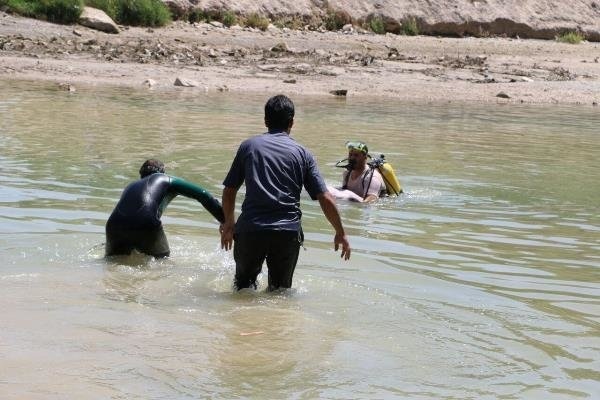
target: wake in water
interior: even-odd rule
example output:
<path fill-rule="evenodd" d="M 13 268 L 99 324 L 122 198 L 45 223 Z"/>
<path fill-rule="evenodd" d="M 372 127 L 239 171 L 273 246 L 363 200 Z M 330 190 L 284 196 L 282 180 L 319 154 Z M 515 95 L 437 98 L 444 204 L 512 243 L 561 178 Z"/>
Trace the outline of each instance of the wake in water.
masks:
<path fill-rule="evenodd" d="M 171 256 L 167 258 L 155 258 L 135 251 L 127 256 L 113 256 L 104 258 L 104 244 L 99 244 L 92 247 L 87 254 L 88 261 L 95 263 L 102 262 L 105 273 L 102 280 L 105 290 L 104 296 L 112 300 L 137 303 L 160 308 L 178 306 L 190 312 L 198 311 L 197 306 L 212 300 L 229 301 L 241 301 L 245 304 L 279 302 L 306 291 L 300 287 L 270 292 L 267 291 L 266 265 L 257 280 L 258 290 L 247 290 L 235 291 L 233 287 L 235 264 L 231 254 L 222 251 L 218 245 L 203 240 L 197 241 L 174 236 L 171 240 Z"/>

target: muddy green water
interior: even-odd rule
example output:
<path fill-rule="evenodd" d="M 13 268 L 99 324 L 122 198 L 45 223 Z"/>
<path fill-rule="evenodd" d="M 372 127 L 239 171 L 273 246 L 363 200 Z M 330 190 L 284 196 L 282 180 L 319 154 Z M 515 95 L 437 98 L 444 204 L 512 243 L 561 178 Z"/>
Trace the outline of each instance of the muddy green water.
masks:
<path fill-rule="evenodd" d="M 338 184 L 341 172 L 332 165 L 345 155 L 345 140 L 365 139 L 374 154 L 384 153 L 396 170 L 407 193 L 369 206 L 339 202 L 339 207 L 353 246 L 352 259 L 345 264 L 332 249 L 332 230 L 304 192 L 302 202 L 307 251 L 302 251 L 292 290 L 284 294 L 265 294 L 263 277 L 258 292 L 232 293 L 233 256 L 219 249 L 218 226 L 197 202 L 175 198 L 162 218 L 173 250 L 168 261 L 140 256 L 108 261 L 103 259 L 104 224 L 125 185 L 134 178 L 141 162 L 151 156 L 165 160 L 170 173 L 201 184 L 220 198 L 221 183 L 240 140 L 263 131 L 262 108 L 268 96 L 212 95 L 183 90 L 166 92 L 81 88 L 72 95 L 50 86 L 0 83 L 0 399 L 196 399 L 200 398 L 389 399 L 600 399 L 600 112 L 596 108 L 539 106 L 410 104 L 384 100 L 296 98 L 297 116 L 293 137 L 313 150 L 328 184 Z"/>

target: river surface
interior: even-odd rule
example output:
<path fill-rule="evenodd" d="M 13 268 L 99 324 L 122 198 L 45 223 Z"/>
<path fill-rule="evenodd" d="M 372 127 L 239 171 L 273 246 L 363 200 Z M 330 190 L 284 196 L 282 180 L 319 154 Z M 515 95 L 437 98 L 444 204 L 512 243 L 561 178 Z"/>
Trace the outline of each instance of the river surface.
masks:
<path fill-rule="evenodd" d="M 333 165 L 345 156 L 345 141 L 365 139 L 373 154 L 384 153 L 397 172 L 406 193 L 371 205 L 338 202 L 353 249 L 351 261 L 344 263 L 332 249 L 333 230 L 304 191 L 302 201 L 306 251 L 302 250 L 291 291 L 266 294 L 263 274 L 257 291 L 232 292 L 234 265 L 231 252 L 219 250 L 218 224 L 197 202 L 178 196 L 162 217 L 172 250 L 170 259 L 157 260 L 141 255 L 104 260 L 104 225 L 124 186 L 135 178 L 142 161 L 153 156 L 165 161 L 169 173 L 200 184 L 220 198 L 221 183 L 241 139 L 263 132 L 263 105 L 269 95 L 206 94 L 188 90 L 152 91 L 80 88 L 73 94 L 51 86 L 0 82 L 0 398 L 5 399 L 488 399 L 599 399 L 600 393 L 600 112 L 597 108 L 548 106 L 420 104 L 368 99 L 294 98 L 297 109 L 293 138 L 312 149 L 328 184 L 340 183 L 341 170 Z"/>

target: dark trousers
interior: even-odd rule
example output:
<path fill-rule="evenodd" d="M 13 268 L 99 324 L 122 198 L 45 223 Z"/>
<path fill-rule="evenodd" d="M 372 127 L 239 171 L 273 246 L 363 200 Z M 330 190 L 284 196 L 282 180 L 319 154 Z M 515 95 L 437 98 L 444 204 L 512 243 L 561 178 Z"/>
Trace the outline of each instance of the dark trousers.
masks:
<path fill-rule="evenodd" d="M 237 233 L 234 237 L 234 259 L 236 263 L 236 271 L 234 284 L 237 290 L 250 287 L 256 288 L 256 279 L 262 268 L 263 263 L 266 259 L 268 271 L 268 291 L 275 290 L 281 288 L 290 288 L 292 284 L 292 278 L 297 263 L 300 247 L 303 241 L 303 231 L 278 231 L 268 230 L 255 232 Z"/>

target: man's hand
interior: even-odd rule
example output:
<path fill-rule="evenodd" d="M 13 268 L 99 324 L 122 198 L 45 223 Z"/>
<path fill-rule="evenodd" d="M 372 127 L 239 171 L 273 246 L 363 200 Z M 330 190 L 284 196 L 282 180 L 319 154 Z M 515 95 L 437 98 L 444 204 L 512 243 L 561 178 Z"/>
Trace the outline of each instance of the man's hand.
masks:
<path fill-rule="evenodd" d="M 336 252 L 341 244 L 342 248 L 341 257 L 347 260 L 350 258 L 351 250 L 349 242 L 345 234 L 339 213 L 337 209 L 333 195 L 328 191 L 316 195 L 325 216 L 334 228 L 336 233 L 334 239 L 334 248 Z"/>
<path fill-rule="evenodd" d="M 221 235 L 221 248 L 227 251 L 232 249 L 233 241 L 235 222 L 234 210 L 235 204 L 235 200 L 237 192 L 237 188 L 224 187 L 223 191 L 222 204 L 225 221 L 219 228 Z"/>
<path fill-rule="evenodd" d="M 338 250 L 340 245 L 341 245 L 342 249 L 341 253 L 341 257 L 345 259 L 345 260 L 349 260 L 351 255 L 351 250 L 350 245 L 345 234 L 336 234 L 334 238 L 334 248 L 336 252 Z"/>
<path fill-rule="evenodd" d="M 233 243 L 234 228 L 235 224 L 234 222 L 227 222 L 221 224 L 219 230 L 221 234 L 221 248 L 227 251 L 232 249 Z"/>

